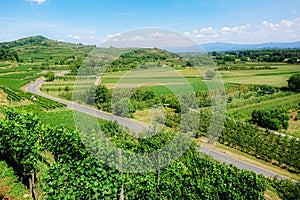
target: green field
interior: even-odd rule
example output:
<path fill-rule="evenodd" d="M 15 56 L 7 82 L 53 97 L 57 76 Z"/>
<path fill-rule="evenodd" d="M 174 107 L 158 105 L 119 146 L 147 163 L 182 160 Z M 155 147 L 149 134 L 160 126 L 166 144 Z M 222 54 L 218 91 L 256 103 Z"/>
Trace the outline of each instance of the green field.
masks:
<path fill-rule="evenodd" d="M 223 81 L 226 83 L 248 84 L 265 84 L 278 87 L 282 87 L 287 86 L 287 80 L 291 75 L 295 73 L 300 72 L 300 66 L 298 65 L 277 65 L 275 66 L 279 69 L 265 70 L 247 70 L 223 71 L 221 72 Z"/>
<path fill-rule="evenodd" d="M 232 117 L 237 119 L 246 120 L 250 120 L 252 111 L 255 109 L 259 108 L 266 109 L 277 108 L 281 108 L 279 107 L 289 110 L 297 110 L 299 102 L 300 96 L 300 94 L 288 94 L 282 97 L 278 97 L 274 99 L 266 100 L 258 103 L 248 104 L 237 108 L 233 108 L 228 110 L 228 114 Z"/>

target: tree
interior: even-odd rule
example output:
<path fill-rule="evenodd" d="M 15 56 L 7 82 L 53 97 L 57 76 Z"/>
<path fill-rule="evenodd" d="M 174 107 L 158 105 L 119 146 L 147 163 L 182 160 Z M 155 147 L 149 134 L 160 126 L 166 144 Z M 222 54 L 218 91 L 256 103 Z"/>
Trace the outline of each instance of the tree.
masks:
<path fill-rule="evenodd" d="M 217 56 L 218 55 L 217 51 L 213 51 L 212 54 L 212 56 Z"/>
<path fill-rule="evenodd" d="M 48 72 L 43 76 L 45 77 L 47 82 L 49 82 L 54 81 L 55 77 L 55 76 L 54 72 L 50 71 Z"/>
<path fill-rule="evenodd" d="M 293 75 L 288 79 L 287 83 L 288 81 L 288 88 L 293 91 L 299 91 L 300 89 L 300 73 L 297 73 Z"/>
<path fill-rule="evenodd" d="M 216 75 L 217 74 L 213 71 L 210 70 L 206 71 L 205 75 L 206 79 L 210 79 L 209 80 L 213 79 Z"/>
<path fill-rule="evenodd" d="M 15 61 L 19 62 L 19 57 L 17 52 L 11 49 L 4 48 L 0 47 L 0 60 Z"/>
<path fill-rule="evenodd" d="M 244 62 L 248 61 L 248 58 L 245 56 L 243 56 L 239 59 L 242 59 L 240 60 Z"/>
<path fill-rule="evenodd" d="M 286 129 L 287 129 L 289 124 L 288 125 L 289 116 L 288 116 L 286 111 L 281 109 L 264 110 L 260 109 L 261 110 L 255 109 L 252 113 L 252 117 L 251 121 L 259 126 L 266 128 L 268 128 L 274 130 L 280 130 L 281 128 Z"/>
<path fill-rule="evenodd" d="M 82 99 L 88 104 L 91 105 L 95 104 L 95 100 L 96 94 L 95 95 L 96 91 L 95 93 L 95 88 L 94 86 L 90 88 L 89 88 L 86 92 Z"/>
<path fill-rule="evenodd" d="M 111 96 L 107 87 L 103 85 L 98 85 L 95 91 L 94 98 L 96 98 L 91 100 L 92 102 L 93 100 L 96 106 L 97 106 L 97 108 L 105 111 L 109 111 L 111 110 L 110 106 Z"/>
<path fill-rule="evenodd" d="M 232 55 L 227 55 L 224 57 L 224 61 L 231 61 L 232 62 L 236 60 L 236 57 Z"/>
<path fill-rule="evenodd" d="M 133 112 L 133 106 L 130 101 L 130 100 L 125 98 L 115 103 L 115 105 L 113 107 L 113 114 L 118 116 L 127 117 L 131 117 L 131 113 Z"/>
<path fill-rule="evenodd" d="M 108 90 L 106 86 L 102 85 L 98 85 L 95 92 L 95 103 L 97 104 L 106 103 L 108 100 Z"/>
<path fill-rule="evenodd" d="M 167 107 L 175 109 L 176 114 L 177 113 L 180 113 L 181 111 L 181 106 L 179 101 L 177 97 L 178 96 L 172 95 L 165 97 L 162 101 Z"/>
<path fill-rule="evenodd" d="M 291 57 L 288 61 L 289 64 L 293 64 L 297 63 L 298 59 L 297 57 Z"/>

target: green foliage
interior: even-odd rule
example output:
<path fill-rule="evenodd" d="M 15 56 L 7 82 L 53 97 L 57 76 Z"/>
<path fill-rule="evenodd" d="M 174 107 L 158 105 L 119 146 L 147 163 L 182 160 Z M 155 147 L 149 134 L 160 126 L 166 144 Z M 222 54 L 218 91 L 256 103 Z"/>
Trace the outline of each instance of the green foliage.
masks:
<path fill-rule="evenodd" d="M 277 135 L 268 131 L 264 132 L 260 130 L 255 126 L 247 123 L 236 121 L 231 119 L 227 119 L 219 139 L 219 142 L 226 145 L 244 152 L 248 154 L 253 155 L 268 162 L 271 162 L 283 168 L 286 168 L 292 172 L 300 173 L 300 160 L 299 156 L 300 142 L 294 139 Z"/>
<path fill-rule="evenodd" d="M 50 72 L 48 72 L 43 76 L 45 77 L 47 82 L 49 82 L 54 81 L 55 77 L 55 76 L 54 72 L 48 71 Z"/>
<path fill-rule="evenodd" d="M 132 93 L 131 98 L 132 99 L 138 101 L 147 101 L 152 99 L 156 96 L 155 95 L 153 91 L 146 90 L 139 88 L 137 89 Z"/>
<path fill-rule="evenodd" d="M 19 102 L 26 99 L 37 105 L 41 106 L 43 108 L 47 109 L 52 109 L 60 107 L 65 107 L 65 105 L 49 99 L 39 96 L 34 96 L 30 93 L 23 92 L 22 90 L 18 90 L 7 88 L 9 87 L 1 86 L 0 84 L 0 88 L 7 94 L 7 99 L 11 102 L 15 101 Z"/>
<path fill-rule="evenodd" d="M 198 102 L 199 104 L 200 109 L 202 107 L 207 107 L 211 106 L 211 97 L 209 92 L 207 91 L 198 91 L 197 93 L 196 91 L 196 96 L 199 102 Z"/>
<path fill-rule="evenodd" d="M 297 63 L 298 59 L 297 57 L 293 57 L 289 58 L 288 62 L 289 64 L 293 64 Z"/>
<path fill-rule="evenodd" d="M 110 169 L 105 165 L 93 157 L 87 150 L 81 141 L 78 132 L 70 131 L 62 127 L 51 128 L 49 127 L 45 127 L 41 136 L 43 147 L 46 150 L 52 152 L 56 162 L 51 165 L 49 169 L 48 174 L 43 181 L 43 187 L 46 195 L 46 199 L 51 199 L 56 198 L 60 199 L 64 198 L 71 199 L 105 199 L 116 199 L 118 190 L 120 183 L 120 178 L 116 170 Z"/>
<path fill-rule="evenodd" d="M 95 88 L 90 88 L 87 92 L 85 96 L 88 104 L 95 104 L 98 109 L 106 111 L 113 111 L 116 115 L 126 117 L 130 117 L 133 112 L 138 109 L 140 110 L 151 107 L 153 105 L 158 101 L 155 97 L 154 92 L 146 90 L 139 88 L 133 91 L 129 90 L 124 90 L 116 91 L 114 95 L 113 104 L 114 104 L 112 109 L 111 106 L 112 96 L 111 91 L 109 91 L 105 85 L 100 85 Z M 127 96 L 131 96 L 129 100 Z M 124 100 L 125 97 L 128 100 Z"/>
<path fill-rule="evenodd" d="M 300 142 L 290 138 L 281 136 L 267 131 L 265 132 L 261 130 L 256 126 L 243 122 L 234 120 L 227 117 L 227 119 L 220 135 L 217 135 L 219 142 L 226 145 L 244 152 L 248 154 L 256 156 L 256 157 L 272 163 L 281 167 L 289 169 L 292 172 L 298 173 L 300 170 L 300 166 L 299 154 Z M 166 120 L 165 125 L 172 127 L 177 127 L 181 125 L 180 130 L 191 130 L 188 126 L 197 123 L 196 119 L 190 111 L 186 115 L 191 120 L 187 120 L 188 123 L 179 123 L 185 118 L 185 114 L 176 113 L 171 110 L 167 110 L 166 115 Z M 206 135 L 210 126 L 211 120 L 215 123 L 219 122 L 217 113 L 215 113 L 216 119 L 211 119 L 211 111 L 208 109 L 200 109 L 198 114 L 199 119 L 198 125 L 199 129 L 194 136 L 199 137 L 201 134 Z M 287 125 L 288 116 L 279 109 L 270 111 L 280 122 L 284 122 L 280 126 L 287 129 Z M 219 133 L 216 131 L 210 131 L 212 132 Z M 217 124 L 215 124 L 216 128 Z"/>
<path fill-rule="evenodd" d="M 300 49 L 256 49 L 254 50 L 240 50 L 234 51 L 214 52 L 210 53 L 213 57 L 213 58 L 219 62 L 222 61 L 232 62 L 236 60 L 236 59 L 240 59 L 241 61 L 246 62 L 248 61 L 248 58 L 250 58 L 252 62 L 281 62 L 285 62 L 286 59 L 288 59 L 288 63 L 292 64 L 297 63 L 298 58 L 300 57 L 295 55 L 299 55 Z"/>
<path fill-rule="evenodd" d="M 107 70 L 110 71 L 118 71 L 129 70 L 138 68 L 161 67 L 165 65 L 172 67 L 190 67 L 191 63 L 179 56 L 175 54 L 168 52 L 167 51 L 154 48 L 155 49 L 139 49 L 128 52 L 121 55 L 120 58 L 112 61 L 111 64 Z"/>
<path fill-rule="evenodd" d="M 82 59 L 78 59 L 73 61 L 69 64 L 69 68 L 70 68 L 72 72 L 77 72 L 80 67 L 82 64 L 83 60 Z"/>
<path fill-rule="evenodd" d="M 248 58 L 245 56 L 241 56 L 240 60 L 244 62 L 248 61 Z"/>
<path fill-rule="evenodd" d="M 114 115 L 125 117 L 126 117 L 130 118 L 132 113 L 134 112 L 134 108 L 130 100 L 131 99 L 127 99 L 125 98 L 119 101 L 115 102 L 112 109 Z"/>
<path fill-rule="evenodd" d="M 300 184 L 299 182 L 295 183 L 293 183 L 289 180 L 281 180 L 275 179 L 273 180 L 269 180 L 268 183 L 270 186 L 274 188 L 280 197 L 284 200 L 296 200 L 300 199 Z"/>
<path fill-rule="evenodd" d="M 286 111 L 277 108 L 277 109 L 268 110 L 264 109 L 257 109 L 252 112 L 252 116 L 251 121 L 259 126 L 266 128 L 268 128 L 274 130 L 286 129 L 288 128 L 288 124 L 289 116 L 288 116 Z"/>
<path fill-rule="evenodd" d="M 179 100 L 177 96 L 173 95 L 169 95 L 167 96 L 163 96 L 162 99 L 162 103 L 166 106 L 170 108 L 175 109 L 176 114 L 177 113 L 180 113 L 181 111 L 181 105 Z"/>
<path fill-rule="evenodd" d="M 20 182 L 18 178 L 15 174 L 13 168 L 8 166 L 6 162 L 2 160 L 0 160 L 0 199 L 23 199 L 25 194 L 28 194 L 28 191 L 26 187 Z"/>
<path fill-rule="evenodd" d="M 36 117 L 31 114 L 25 113 L 17 113 L 11 110 L 6 110 L 6 116 L 5 121 L 1 123 L 1 144 L 0 149 L 5 151 L 7 156 L 13 158 L 17 164 L 21 169 L 21 174 L 29 175 L 35 172 L 36 170 L 37 161 L 39 153 L 39 148 L 37 143 L 38 139 L 39 122 Z"/>
<path fill-rule="evenodd" d="M 290 90 L 295 91 L 299 91 L 300 89 L 300 73 L 297 73 L 293 75 L 288 79 L 287 83 L 288 81 L 288 86 Z"/>
<path fill-rule="evenodd" d="M 45 44 L 45 41 L 46 43 L 48 39 L 42 36 L 38 35 L 39 36 L 35 36 L 23 38 L 12 42 L 5 42 L 1 44 L 3 46 L 12 48 L 10 47 L 18 47 L 28 45 L 33 45 L 33 44 L 37 45 L 41 45 Z"/>
<path fill-rule="evenodd" d="M 134 110 L 143 110 L 143 109 L 152 107 L 154 104 L 158 103 L 159 100 L 156 97 L 155 99 L 155 95 L 153 91 L 147 90 L 142 88 L 138 88 L 131 93 L 130 100 L 131 101 L 134 108 Z"/>
<path fill-rule="evenodd" d="M 7 95 L 7 100 L 9 100 L 11 102 L 15 101 L 19 102 L 24 99 L 19 93 L 14 90 L 11 89 L 7 87 L 3 86 L 0 85 L 0 87 Z"/>
<path fill-rule="evenodd" d="M 106 86 L 102 85 L 98 85 L 95 91 L 95 97 L 94 101 L 91 97 L 91 99 L 88 99 L 88 102 L 92 103 L 93 100 L 95 104 L 96 104 L 98 108 L 102 108 L 106 107 L 102 104 L 106 104 L 110 102 L 111 96 Z"/>
<path fill-rule="evenodd" d="M 279 90 L 274 87 L 267 85 L 254 85 L 252 89 L 251 87 L 251 90 L 257 92 L 258 94 L 264 96 L 262 95 L 269 94 L 273 94 Z"/>
<path fill-rule="evenodd" d="M 73 92 L 63 92 L 58 95 L 58 96 L 63 99 L 70 101 L 72 101 L 73 94 L 71 93 Z"/>
<path fill-rule="evenodd" d="M 145 174 L 129 174 L 127 180 L 126 178 L 124 193 L 126 198 L 131 199 L 147 199 L 155 197 L 157 199 L 263 199 L 263 191 L 265 190 L 265 186 L 262 180 L 258 176 L 251 172 L 244 171 L 240 171 L 235 167 L 223 165 L 211 160 L 203 155 L 199 155 L 196 150 L 192 147 L 185 152 L 183 156 L 158 172 L 152 172 Z"/>
<path fill-rule="evenodd" d="M 158 171 L 137 174 L 125 172 L 120 172 L 115 169 L 108 167 L 104 162 L 108 159 L 114 159 L 115 155 L 110 153 L 110 148 L 105 149 L 106 158 L 102 157 L 99 161 L 87 150 L 85 146 L 94 146 L 98 140 L 91 140 L 91 137 L 95 137 L 90 133 L 85 136 L 79 135 L 79 132 L 71 131 L 62 127 L 36 126 L 37 121 L 29 116 L 24 114 L 8 113 L 9 121 L 4 123 L 15 124 L 17 120 L 23 122 L 18 126 L 23 131 L 19 131 L 15 128 L 9 130 L 36 135 L 35 144 L 39 141 L 40 147 L 38 150 L 44 150 L 52 153 L 55 159 L 54 163 L 50 164 L 46 174 L 42 180 L 43 195 L 45 199 L 114 199 L 119 198 L 122 186 L 124 189 L 124 198 L 129 199 L 150 199 L 155 195 L 155 199 L 168 199 L 172 198 L 179 199 L 248 199 L 252 198 L 259 199 L 263 199 L 263 194 L 265 190 L 265 183 L 261 177 L 252 172 L 243 171 L 239 170 L 235 167 L 224 165 L 212 160 L 208 157 L 199 154 L 194 145 L 187 149 L 182 157 L 174 161 L 168 166 Z M 104 133 L 111 142 L 126 150 L 140 153 L 147 152 L 162 148 L 172 140 L 174 133 L 167 133 L 161 132 L 151 137 L 143 139 L 130 136 L 125 132 L 114 122 L 101 122 L 101 126 Z M 104 141 L 100 144 L 99 148 L 108 144 Z M 98 132 L 90 126 L 91 132 Z M 176 145 L 176 150 L 183 147 Z M 12 127 L 3 126 L 1 121 L 1 127 L 11 128 Z M 26 146 L 21 149 L 32 149 Z M 36 163 L 31 160 L 28 164 Z M 183 140 L 179 138 L 178 144 Z M 84 146 L 82 140 L 86 141 Z M 132 161 L 136 162 L 132 156 Z M 98 153 L 96 149 L 94 153 Z M 28 135 L 26 137 L 28 141 Z"/>
<path fill-rule="evenodd" d="M 1 48 L 0 46 L 0 60 L 7 61 L 19 61 L 19 57 L 17 52 L 11 49 L 5 48 Z"/>
<path fill-rule="evenodd" d="M 209 80 L 213 79 L 216 75 L 217 74 L 213 71 L 210 70 L 206 71 L 205 75 L 206 79 L 210 79 Z"/>
<path fill-rule="evenodd" d="M 44 143 L 49 144 L 54 144 L 47 149 L 51 149 L 59 159 L 49 168 L 49 174 L 44 181 L 45 192 L 47 193 L 47 198 L 89 198 L 93 197 L 102 198 L 116 198 L 120 192 L 122 182 L 124 186 L 124 195 L 126 199 L 148 199 L 155 195 L 157 199 L 167 199 L 171 198 L 182 199 L 188 199 L 192 198 L 199 199 L 215 198 L 219 197 L 223 199 L 233 198 L 238 199 L 248 199 L 251 197 L 258 199 L 262 199 L 265 186 L 261 178 L 252 172 L 241 171 L 234 167 L 226 166 L 213 161 L 206 157 L 200 156 L 195 148 L 188 149 L 186 153 L 180 158 L 158 172 L 151 172 L 138 174 L 132 173 L 123 173 L 123 180 L 120 179 L 121 173 L 107 167 L 89 155 L 85 155 L 85 150 L 80 150 L 80 145 L 79 140 L 74 140 L 70 138 L 79 136 L 75 133 L 70 134 L 65 130 L 57 130 L 43 138 L 56 139 L 52 142 L 48 141 Z M 156 136 L 145 139 L 130 137 L 120 129 L 116 123 L 110 122 L 104 124 L 102 129 L 111 141 L 123 149 L 138 152 L 148 152 L 162 147 L 172 139 L 171 135 L 167 133 L 160 133 Z M 57 144 L 62 139 L 65 141 Z M 73 145 L 68 145 L 70 141 Z M 86 185 L 82 189 L 81 185 Z"/>
<path fill-rule="evenodd" d="M 224 61 L 231 61 L 232 62 L 236 60 L 236 57 L 232 55 L 227 55 L 224 57 Z"/>

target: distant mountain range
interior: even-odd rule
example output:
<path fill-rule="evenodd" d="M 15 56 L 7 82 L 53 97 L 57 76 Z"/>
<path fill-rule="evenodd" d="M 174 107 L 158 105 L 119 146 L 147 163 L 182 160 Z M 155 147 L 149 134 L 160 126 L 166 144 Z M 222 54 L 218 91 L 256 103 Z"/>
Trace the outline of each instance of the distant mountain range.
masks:
<path fill-rule="evenodd" d="M 204 52 L 219 51 L 242 50 L 262 49 L 271 48 L 285 49 L 294 48 L 300 48 L 300 41 L 295 41 L 297 42 L 282 43 L 284 42 L 273 42 L 257 44 L 243 44 L 223 43 L 219 42 L 213 43 L 208 43 L 197 45 L 182 47 L 169 47 L 161 48 L 167 50 L 174 53 L 179 52 L 195 53 Z M 54 40 L 48 39 L 42 36 L 38 35 L 39 36 L 34 36 L 23 38 L 13 41 L 0 43 L 0 47 L 3 46 L 10 47 L 21 46 L 27 44 L 33 44 L 47 46 L 66 45 L 77 45 L 79 44 L 75 44 L 63 42 L 59 42 Z"/>
<path fill-rule="evenodd" d="M 219 51 L 238 50 L 258 49 L 271 48 L 278 48 L 282 49 L 293 48 L 300 48 L 300 41 L 296 41 L 298 42 L 291 42 L 287 43 L 279 42 L 273 42 L 257 44 L 243 44 L 223 43 L 218 42 L 214 43 L 210 43 L 202 44 L 201 45 L 205 50 L 206 51 Z"/>

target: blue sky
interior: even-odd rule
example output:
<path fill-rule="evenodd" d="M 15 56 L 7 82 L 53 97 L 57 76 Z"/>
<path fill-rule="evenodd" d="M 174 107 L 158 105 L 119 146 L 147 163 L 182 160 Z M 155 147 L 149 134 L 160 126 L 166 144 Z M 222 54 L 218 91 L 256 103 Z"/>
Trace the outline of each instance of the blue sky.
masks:
<path fill-rule="evenodd" d="M 183 34 L 199 43 L 216 42 L 247 43 L 257 43 L 275 41 L 287 42 L 300 40 L 300 0 L 294 0 L 203 0 L 111 0 L 2 0 L 0 4 L 0 41 L 8 41 L 27 36 L 36 35 L 43 35 L 49 38 L 79 43 L 80 42 L 88 44 L 101 44 L 105 39 L 113 37 L 116 34 L 139 28 L 148 27 L 155 27 L 173 30 Z"/>

